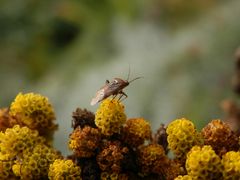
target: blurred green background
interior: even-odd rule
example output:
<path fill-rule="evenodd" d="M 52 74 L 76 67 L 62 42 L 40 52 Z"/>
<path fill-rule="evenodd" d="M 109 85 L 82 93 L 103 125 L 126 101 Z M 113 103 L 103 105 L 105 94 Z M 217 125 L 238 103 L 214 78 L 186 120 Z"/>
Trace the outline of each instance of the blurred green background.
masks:
<path fill-rule="evenodd" d="M 219 104 L 224 98 L 236 98 L 231 89 L 230 81 L 234 68 L 234 52 L 240 44 L 240 24 L 239 20 L 240 14 L 240 0 L 194 0 L 190 1 L 178 0 L 135 0 L 131 1 L 123 0 L 119 1 L 115 0 L 54 0 L 50 1 L 46 0 L 39 1 L 33 0 L 1 0 L 0 5 L 0 72 L 1 78 L 0 103 L 1 107 L 8 107 L 18 92 L 36 92 L 47 96 L 55 107 L 59 129 L 55 134 L 55 146 L 65 154 L 68 153 L 67 143 L 68 136 L 71 132 L 71 114 L 77 107 L 86 108 L 94 112 L 98 106 L 90 106 L 91 99 L 99 88 L 104 84 L 106 79 L 110 80 L 115 77 L 127 78 L 129 65 L 131 70 L 130 77 L 144 76 L 144 78 L 132 83 L 125 91 L 129 97 L 124 102 L 128 117 L 137 117 L 141 116 L 152 122 L 153 131 L 162 123 L 166 123 L 177 118 L 185 117 L 195 122 L 198 128 L 203 127 L 209 120 L 223 117 Z"/>

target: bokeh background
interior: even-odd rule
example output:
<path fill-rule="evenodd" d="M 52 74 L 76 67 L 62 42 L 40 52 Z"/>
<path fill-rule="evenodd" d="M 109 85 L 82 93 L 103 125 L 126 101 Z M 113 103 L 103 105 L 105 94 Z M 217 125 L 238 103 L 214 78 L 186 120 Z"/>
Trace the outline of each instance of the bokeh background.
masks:
<path fill-rule="evenodd" d="M 104 84 L 106 79 L 110 80 L 115 77 L 126 79 L 130 67 L 130 79 L 139 76 L 145 77 L 134 82 L 125 90 L 129 97 L 124 102 L 128 117 L 143 117 L 150 121 L 154 131 L 162 123 L 167 123 L 174 119 L 184 117 L 192 120 L 200 128 L 212 119 L 223 117 L 222 111 L 219 105 L 224 98 L 236 98 L 231 89 L 230 81 L 234 68 L 234 52 L 240 44 L 240 24 L 239 20 L 240 14 L 240 0 L 195 0 L 191 1 L 181 0 L 123 0 L 119 1 L 115 0 L 43 0 L 39 1 L 33 0 L 1 0 L 0 5 L 0 84 L 0 107 L 7 107 L 19 92 L 33 92 L 40 93 L 48 97 L 55 108 L 59 129 L 55 134 L 54 145 L 65 154 L 68 154 L 68 136 L 71 132 L 71 114 L 77 107 L 86 108 L 94 112 L 98 106 L 90 106 L 91 99 L 99 88 Z"/>

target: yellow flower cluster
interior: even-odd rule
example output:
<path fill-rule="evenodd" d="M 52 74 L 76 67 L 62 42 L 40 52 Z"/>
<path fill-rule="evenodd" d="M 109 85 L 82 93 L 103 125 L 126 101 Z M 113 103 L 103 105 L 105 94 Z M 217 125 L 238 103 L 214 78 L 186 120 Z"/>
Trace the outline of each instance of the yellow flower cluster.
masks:
<path fill-rule="evenodd" d="M 240 152 L 229 151 L 223 156 L 222 160 L 223 168 L 224 166 L 223 176 L 225 180 L 238 179 L 240 179 Z"/>
<path fill-rule="evenodd" d="M 14 162 L 14 160 L 11 156 L 10 154 L 2 154 L 0 151 L 0 179 L 12 179 L 10 178 L 14 179 L 15 176 L 13 172 L 12 171 L 12 166 Z"/>
<path fill-rule="evenodd" d="M 31 129 L 38 130 L 41 135 L 48 135 L 57 128 L 57 126 L 54 122 L 55 118 L 55 114 L 52 106 L 49 102 L 48 98 L 45 97 L 39 94 L 29 93 L 25 94 L 19 93 L 16 97 L 14 101 L 12 103 L 10 107 L 10 115 L 14 116 L 18 116 L 20 121 L 19 123 L 30 128 Z"/>
<path fill-rule="evenodd" d="M 222 170 L 223 170 L 220 157 L 215 153 L 211 146 L 207 145 L 206 145 L 202 147 L 202 148 L 198 146 L 194 146 L 187 155 L 186 165 L 186 169 L 188 173 L 188 175 L 192 177 L 194 179 L 221 179 L 222 177 Z"/>
<path fill-rule="evenodd" d="M 78 157 L 90 157 L 94 155 L 96 150 L 100 144 L 101 135 L 98 129 L 90 127 L 91 126 L 86 126 L 82 129 L 79 127 L 74 130 L 70 137 L 69 145 L 70 149 L 72 149 L 77 156 Z"/>
<path fill-rule="evenodd" d="M 151 128 L 149 122 L 142 118 L 135 118 L 127 120 L 124 126 L 123 131 L 124 141 L 128 144 L 133 146 L 136 147 L 144 143 L 145 140 L 149 140 L 151 137 Z"/>
<path fill-rule="evenodd" d="M 0 132 L 0 152 L 4 154 L 8 154 L 11 155 L 12 158 L 14 158 L 19 155 L 21 155 L 24 150 L 30 147 L 34 147 L 37 144 L 46 142 L 44 138 L 39 136 L 37 131 L 32 130 L 26 127 L 20 127 L 19 125 L 15 125 L 13 128 L 9 128 L 4 132 Z"/>
<path fill-rule="evenodd" d="M 100 129 L 101 133 L 107 136 L 111 136 L 112 134 L 117 133 L 120 131 L 121 126 L 125 123 L 126 119 L 126 116 L 124 112 L 124 107 L 120 102 L 116 100 L 106 99 L 100 105 L 95 115 L 95 122 L 96 126 Z"/>
<path fill-rule="evenodd" d="M 175 120 L 169 124 L 166 130 L 166 131 L 168 135 L 167 140 L 168 140 L 169 148 L 174 152 L 177 157 L 184 160 L 187 153 L 194 145 L 198 145 L 201 143 L 201 139 L 199 134 L 196 130 L 196 129 L 194 125 L 191 121 L 184 118 L 180 119 Z"/>
<path fill-rule="evenodd" d="M 36 179 L 47 178 L 48 176 L 48 171 L 50 164 L 54 162 L 54 160 L 55 160 L 61 157 L 60 153 L 55 150 L 54 149 L 43 144 L 38 144 L 33 148 L 29 148 L 24 151 L 21 159 L 17 160 L 16 161 L 12 168 L 15 175 L 21 177 L 21 179 Z"/>
<path fill-rule="evenodd" d="M 80 167 L 74 164 L 72 160 L 68 160 L 56 159 L 50 166 L 48 174 L 48 178 L 51 180 L 66 180 L 64 179 L 71 180 L 81 180 L 81 171 Z"/>

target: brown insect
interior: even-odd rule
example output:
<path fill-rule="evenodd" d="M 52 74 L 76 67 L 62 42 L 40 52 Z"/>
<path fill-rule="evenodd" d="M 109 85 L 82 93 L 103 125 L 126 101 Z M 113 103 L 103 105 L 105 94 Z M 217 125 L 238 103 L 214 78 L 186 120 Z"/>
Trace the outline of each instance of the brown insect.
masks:
<path fill-rule="evenodd" d="M 112 95 L 114 100 L 114 97 L 115 99 L 117 95 L 120 95 L 118 99 L 119 102 L 123 96 L 125 96 L 124 100 L 125 99 L 128 97 L 126 93 L 123 92 L 123 89 L 129 85 L 132 82 L 143 77 L 138 77 L 133 79 L 130 81 L 128 81 L 129 75 L 128 73 L 128 77 L 127 80 L 124 80 L 120 78 L 114 78 L 111 82 L 108 80 L 106 80 L 106 84 L 101 88 L 97 91 L 96 95 L 92 100 L 90 104 L 93 105 L 94 105 L 99 102 L 107 98 Z"/>

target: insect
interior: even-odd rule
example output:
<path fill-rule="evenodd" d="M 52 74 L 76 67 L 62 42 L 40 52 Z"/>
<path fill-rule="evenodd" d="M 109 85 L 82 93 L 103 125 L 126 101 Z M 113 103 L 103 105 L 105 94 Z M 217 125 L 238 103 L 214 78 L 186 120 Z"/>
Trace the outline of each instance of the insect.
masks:
<path fill-rule="evenodd" d="M 128 76 L 127 80 L 124 80 L 120 78 L 114 78 L 111 82 L 108 80 L 106 80 L 106 84 L 101 88 L 97 91 L 96 95 L 92 100 L 90 104 L 93 105 L 94 105 L 99 102 L 107 98 L 112 95 L 114 100 L 114 97 L 115 99 L 117 95 L 120 95 L 118 99 L 119 102 L 123 96 L 125 96 L 124 100 L 125 99 L 128 97 L 126 93 L 123 92 L 123 89 L 129 85 L 132 82 L 143 77 L 138 77 L 133 79 L 129 81 L 128 82 L 129 77 L 129 73 Z"/>

